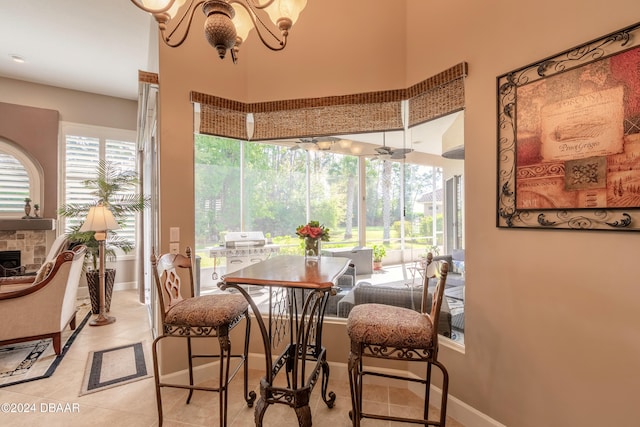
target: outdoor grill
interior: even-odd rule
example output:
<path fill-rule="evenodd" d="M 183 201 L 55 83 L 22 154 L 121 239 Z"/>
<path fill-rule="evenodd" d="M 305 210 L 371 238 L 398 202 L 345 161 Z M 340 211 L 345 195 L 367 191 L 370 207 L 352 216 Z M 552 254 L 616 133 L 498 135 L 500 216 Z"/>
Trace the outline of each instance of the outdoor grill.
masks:
<path fill-rule="evenodd" d="M 212 276 L 215 281 L 219 278 L 218 273 L 216 270 L 218 258 L 226 258 L 224 275 L 238 270 L 250 265 L 267 259 L 271 254 L 279 251 L 279 245 L 268 244 L 263 232 L 259 231 L 252 231 L 250 232 L 226 232 L 224 245 L 210 248 L 210 255 L 214 260 L 214 272 Z"/>

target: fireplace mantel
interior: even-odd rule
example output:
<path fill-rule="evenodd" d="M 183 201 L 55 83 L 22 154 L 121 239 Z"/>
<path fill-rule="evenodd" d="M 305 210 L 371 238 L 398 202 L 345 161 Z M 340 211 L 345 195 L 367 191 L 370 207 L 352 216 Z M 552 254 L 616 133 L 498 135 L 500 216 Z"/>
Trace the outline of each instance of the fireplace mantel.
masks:
<path fill-rule="evenodd" d="M 55 219 L 51 218 L 40 218 L 22 219 L 0 218 L 0 231 L 17 231 L 40 230 L 55 230 Z"/>

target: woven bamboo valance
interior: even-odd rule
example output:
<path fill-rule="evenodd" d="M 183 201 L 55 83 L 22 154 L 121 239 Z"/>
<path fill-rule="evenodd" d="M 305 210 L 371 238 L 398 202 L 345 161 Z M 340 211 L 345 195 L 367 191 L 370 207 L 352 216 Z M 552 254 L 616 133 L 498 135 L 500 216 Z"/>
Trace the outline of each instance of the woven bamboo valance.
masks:
<path fill-rule="evenodd" d="M 138 73 L 138 81 L 141 83 L 158 84 L 158 74 L 139 70 Z"/>
<path fill-rule="evenodd" d="M 417 84 L 407 89 L 407 99 L 409 99 L 409 116 L 408 125 L 411 127 L 452 113 L 464 109 L 464 78 L 467 74 L 467 63 L 461 63 L 439 74 Z"/>
<path fill-rule="evenodd" d="M 387 102 L 387 103 L 339 105 L 254 113 L 255 125 L 254 140 L 263 140 L 293 137 L 319 136 L 354 133 L 395 129 L 402 129 L 402 115 L 400 102 Z"/>
<path fill-rule="evenodd" d="M 409 127 L 411 127 L 452 113 L 464 109 L 464 80 L 461 78 L 435 88 L 409 99 Z"/>
<path fill-rule="evenodd" d="M 253 113 L 255 128 L 251 140 L 262 140 L 368 132 L 403 129 L 401 101 L 409 100 L 409 126 L 440 117 L 464 108 L 464 88 L 463 79 L 466 75 L 466 63 L 462 63 L 406 89 L 375 92 L 318 98 L 297 99 L 247 104 L 197 92 L 190 93 L 192 102 L 201 104 L 200 133 L 243 139 L 247 139 L 245 120 L 247 113 Z"/>

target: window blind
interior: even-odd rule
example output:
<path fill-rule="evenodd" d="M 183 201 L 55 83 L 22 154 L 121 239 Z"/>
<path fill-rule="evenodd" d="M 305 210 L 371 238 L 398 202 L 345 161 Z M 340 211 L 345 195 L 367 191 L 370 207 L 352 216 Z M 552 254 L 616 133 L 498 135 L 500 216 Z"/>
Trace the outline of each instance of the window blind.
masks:
<path fill-rule="evenodd" d="M 135 142 L 106 139 L 73 135 L 66 135 L 65 203 L 92 203 L 96 201 L 96 197 L 83 183 L 85 179 L 97 178 L 97 166 L 100 160 L 105 160 L 120 170 L 136 170 L 136 147 Z M 119 236 L 135 244 L 136 230 L 135 232 L 136 220 L 134 213 L 125 218 L 122 228 L 117 232 Z M 68 230 L 75 225 L 79 225 L 85 218 L 66 218 L 65 229 Z M 118 195 L 127 195 L 126 191 Z"/>
<path fill-rule="evenodd" d="M 30 196 L 30 182 L 28 174 L 25 168 L 20 161 L 10 154 L 0 152 L 0 212 L 7 213 L 24 213 L 25 198 Z"/>

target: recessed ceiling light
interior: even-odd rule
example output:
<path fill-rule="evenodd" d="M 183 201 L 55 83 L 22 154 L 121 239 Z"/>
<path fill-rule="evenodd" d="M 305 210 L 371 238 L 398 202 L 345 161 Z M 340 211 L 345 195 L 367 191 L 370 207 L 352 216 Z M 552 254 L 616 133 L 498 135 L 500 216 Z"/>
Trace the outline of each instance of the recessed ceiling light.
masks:
<path fill-rule="evenodd" d="M 22 56 L 15 54 L 11 54 L 9 55 L 14 62 L 19 63 L 24 63 L 25 61 L 25 60 Z"/>

